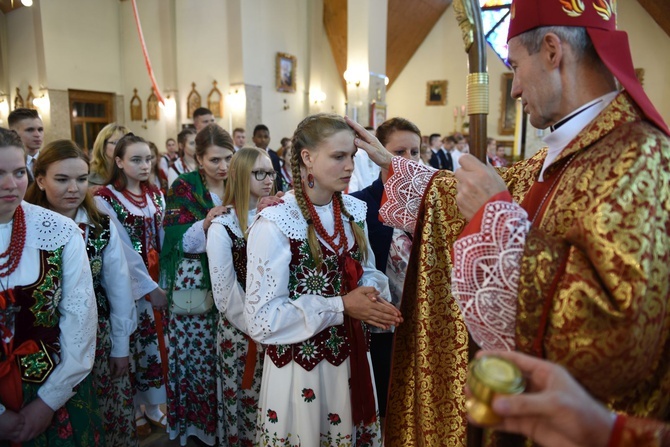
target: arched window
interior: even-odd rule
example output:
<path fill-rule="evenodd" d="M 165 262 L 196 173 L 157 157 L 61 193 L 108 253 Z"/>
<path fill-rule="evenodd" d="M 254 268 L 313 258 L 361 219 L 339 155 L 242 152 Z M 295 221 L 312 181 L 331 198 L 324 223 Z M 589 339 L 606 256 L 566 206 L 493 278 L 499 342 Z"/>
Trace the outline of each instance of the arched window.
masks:
<path fill-rule="evenodd" d="M 507 64 L 508 50 L 506 41 L 509 27 L 511 0 L 480 0 L 480 4 L 482 13 L 482 23 L 486 40 L 492 48 L 505 64 Z"/>

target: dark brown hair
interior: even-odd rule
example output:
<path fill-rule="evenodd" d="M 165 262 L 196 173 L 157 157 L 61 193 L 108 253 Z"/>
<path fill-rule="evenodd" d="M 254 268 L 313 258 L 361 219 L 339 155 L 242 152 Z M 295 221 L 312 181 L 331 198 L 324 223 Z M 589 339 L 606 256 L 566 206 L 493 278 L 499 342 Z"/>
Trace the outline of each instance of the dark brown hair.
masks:
<path fill-rule="evenodd" d="M 388 120 L 381 124 L 376 130 L 375 135 L 380 142 L 385 146 L 393 133 L 397 131 L 408 131 L 416 134 L 421 141 L 421 135 L 420 131 L 416 125 L 408 120 L 400 117 L 396 117 Z"/>
<path fill-rule="evenodd" d="M 196 149 L 195 154 L 199 162 L 204 156 L 207 149 L 212 146 L 218 146 L 229 150 L 234 153 L 235 151 L 233 141 L 229 133 L 217 124 L 212 123 L 203 128 L 197 133 L 195 141 Z"/>
<path fill-rule="evenodd" d="M 89 161 L 88 156 L 71 140 L 62 139 L 54 141 L 46 145 L 40 152 L 39 156 L 34 163 L 34 178 L 45 177 L 49 167 L 53 164 L 60 161 L 70 159 L 80 159 L 84 161 L 88 167 Z M 48 209 L 52 208 L 45 191 L 40 189 L 36 181 L 30 185 L 24 199 L 28 202 Z M 93 199 L 87 187 L 86 193 L 83 201 L 81 205 L 87 213 L 90 220 L 96 227 L 100 227 L 101 219 L 101 215 L 98 211 Z"/>
<path fill-rule="evenodd" d="M 128 133 L 119 140 L 115 148 L 111 172 L 107 184 L 112 184 L 119 192 L 127 188 L 127 178 L 125 173 L 118 166 L 116 162 L 117 157 L 121 159 L 125 156 L 125 152 L 130 145 L 138 143 L 149 145 L 147 141 L 141 137 L 137 136 L 132 133 Z M 152 185 L 147 181 L 142 181 L 140 185 L 147 185 L 152 191 L 156 187 Z"/>

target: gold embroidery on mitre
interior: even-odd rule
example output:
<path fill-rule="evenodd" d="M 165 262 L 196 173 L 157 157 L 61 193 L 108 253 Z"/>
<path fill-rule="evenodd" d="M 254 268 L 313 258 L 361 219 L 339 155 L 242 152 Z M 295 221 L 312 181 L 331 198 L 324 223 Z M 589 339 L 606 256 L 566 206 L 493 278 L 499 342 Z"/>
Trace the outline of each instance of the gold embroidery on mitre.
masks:
<path fill-rule="evenodd" d="M 584 4 L 582 0 L 559 0 L 562 6 L 563 11 L 570 17 L 578 17 L 582 15 L 584 11 Z"/>
<path fill-rule="evenodd" d="M 605 21 L 609 21 L 612 16 L 616 14 L 616 0 L 595 0 L 593 6 L 596 11 Z"/>

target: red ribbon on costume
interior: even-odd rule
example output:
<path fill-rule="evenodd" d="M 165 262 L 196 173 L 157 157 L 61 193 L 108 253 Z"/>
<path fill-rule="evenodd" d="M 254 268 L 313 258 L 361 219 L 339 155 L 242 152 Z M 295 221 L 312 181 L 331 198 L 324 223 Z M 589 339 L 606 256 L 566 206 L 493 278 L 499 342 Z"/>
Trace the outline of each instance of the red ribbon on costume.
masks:
<path fill-rule="evenodd" d="M 353 422 L 357 425 L 361 423 L 368 425 L 376 421 L 376 407 L 371 374 L 367 354 L 367 342 L 361 321 L 345 314 L 345 325 L 351 338 L 351 353 L 350 357 L 351 377 L 350 381 Z M 358 287 L 358 282 L 364 273 L 360 263 L 345 253 L 343 265 L 343 280 L 344 292 L 350 292 Z"/>
<path fill-rule="evenodd" d="M 27 340 L 15 349 L 12 349 L 13 341 L 7 345 L 3 343 L 6 359 L 0 363 L 0 399 L 5 407 L 12 411 L 17 412 L 21 409 L 23 402 L 22 382 L 19 367 L 16 361 L 16 356 L 23 356 L 35 353 L 39 351 L 39 347 L 35 341 L 31 340 Z"/>
<path fill-rule="evenodd" d="M 156 327 L 159 351 L 164 382 L 167 387 L 168 379 L 168 358 L 163 329 L 163 315 L 161 311 L 156 309 L 153 309 L 155 323 Z M 150 249 L 147 255 L 148 273 L 154 281 L 158 281 L 160 273 L 159 260 L 159 256 L 158 251 L 154 249 Z M 148 301 L 150 301 L 149 294 L 144 298 Z"/>
<path fill-rule="evenodd" d="M 245 368 L 241 385 L 242 389 L 251 389 L 253 381 L 257 355 L 257 346 L 255 341 L 245 334 L 245 337 L 248 341 L 248 349 L 245 364 Z"/>

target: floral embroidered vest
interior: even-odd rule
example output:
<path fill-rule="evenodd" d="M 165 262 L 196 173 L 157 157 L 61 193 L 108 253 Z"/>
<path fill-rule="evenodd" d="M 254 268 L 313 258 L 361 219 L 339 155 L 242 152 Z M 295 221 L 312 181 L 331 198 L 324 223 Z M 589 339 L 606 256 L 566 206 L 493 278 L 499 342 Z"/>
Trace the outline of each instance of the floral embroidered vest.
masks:
<path fill-rule="evenodd" d="M 149 217 L 136 215 L 130 212 L 111 190 L 106 187 L 99 190 L 96 194 L 101 197 L 111 205 L 119 220 L 126 230 L 132 243 L 133 249 L 141 255 L 146 265 L 148 266 L 148 254 L 149 250 L 154 249 L 160 251 L 159 235 L 163 220 L 164 211 L 160 204 L 160 196 L 158 192 L 150 192 L 151 199 L 157 211 L 153 216 Z M 149 246 L 145 246 L 148 242 Z"/>
<path fill-rule="evenodd" d="M 42 383 L 53 370 L 60 356 L 60 314 L 58 310 L 62 289 L 62 260 L 63 246 L 53 251 L 40 250 L 40 274 L 36 282 L 30 285 L 14 287 L 15 304 L 21 308 L 15 315 L 14 336 L 14 346 L 19 346 L 27 340 L 34 340 L 40 348 L 39 352 L 19 357 L 19 364 L 23 381 L 37 383 Z"/>
<path fill-rule="evenodd" d="M 86 241 L 86 248 L 91 268 L 94 290 L 96 297 L 98 316 L 99 319 L 108 319 L 110 315 L 110 309 L 106 291 L 102 285 L 103 252 L 110 240 L 110 221 L 109 216 L 103 215 L 99 227 L 89 227 L 88 237 Z"/>
<path fill-rule="evenodd" d="M 289 297 L 293 300 L 297 299 L 304 294 L 316 294 L 325 297 L 334 297 L 340 295 L 343 268 L 342 259 L 322 243 L 320 245 L 324 259 L 321 265 L 318 269 L 311 254 L 307 240 L 298 240 L 289 238 L 292 257 L 289 269 L 290 273 L 289 282 Z M 268 345 L 266 349 L 269 356 L 275 365 L 280 368 L 293 361 L 309 372 L 322 361 L 327 361 L 337 367 L 349 357 L 351 351 L 349 330 L 343 324 L 326 328 L 314 336 L 302 342 L 288 345 Z M 355 243 L 349 252 L 354 259 L 360 261 L 361 257 L 357 244 Z M 367 336 L 367 328 L 364 326 Z"/>

